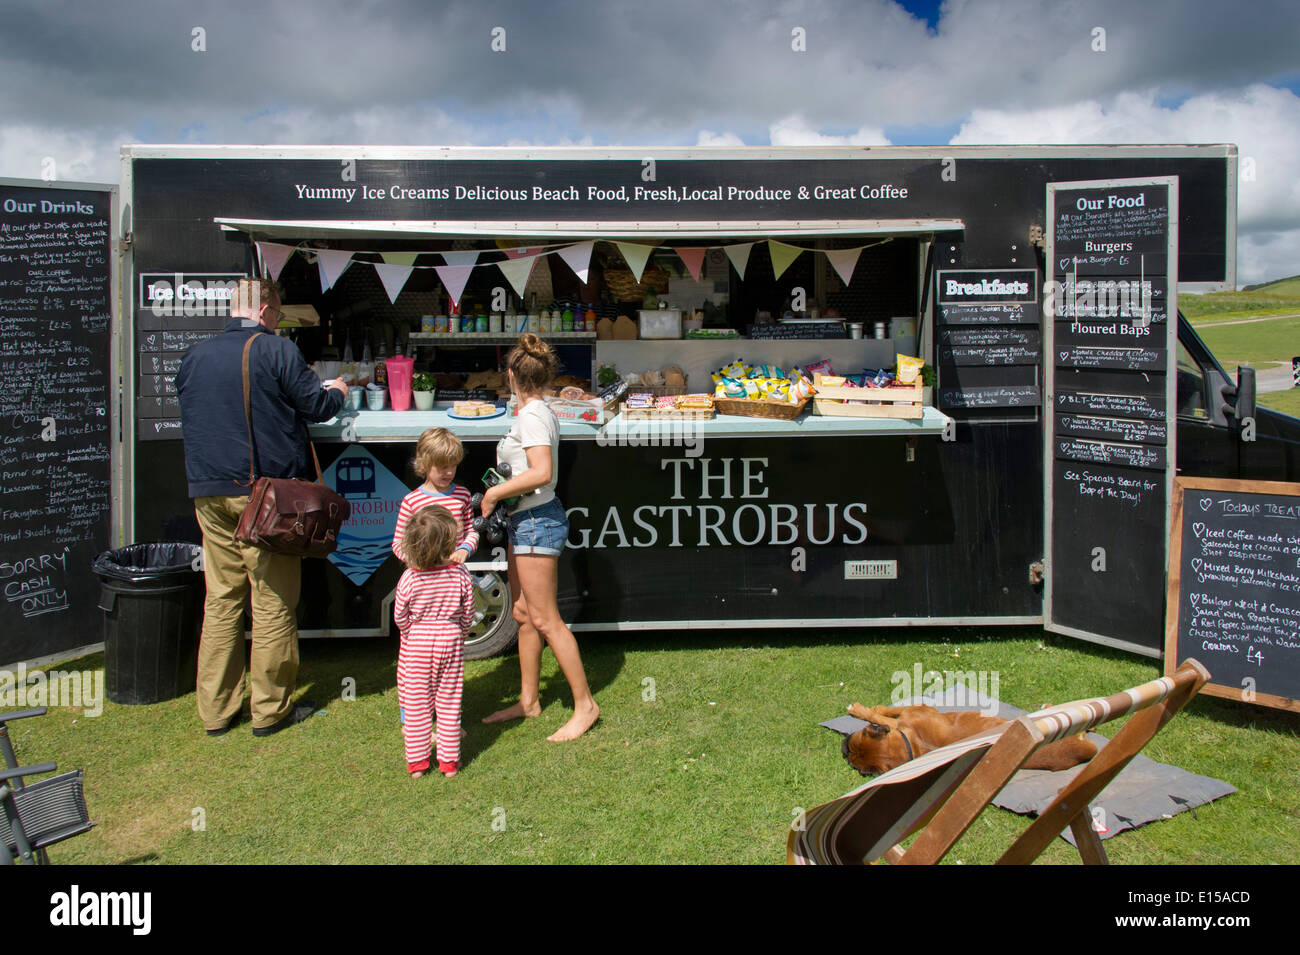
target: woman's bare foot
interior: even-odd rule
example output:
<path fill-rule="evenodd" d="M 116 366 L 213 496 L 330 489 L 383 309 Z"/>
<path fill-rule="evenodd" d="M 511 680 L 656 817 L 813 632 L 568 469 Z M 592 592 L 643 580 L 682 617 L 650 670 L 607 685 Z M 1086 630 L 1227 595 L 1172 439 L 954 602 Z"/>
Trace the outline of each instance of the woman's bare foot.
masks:
<path fill-rule="evenodd" d="M 599 717 L 600 709 L 593 700 L 588 706 L 576 710 L 572 718 L 563 726 L 548 738 L 548 741 L 567 741 L 579 738 L 592 727 Z"/>
<path fill-rule="evenodd" d="M 527 707 L 521 702 L 501 710 L 497 711 L 482 719 L 482 723 L 489 724 L 524 718 L 531 718 L 540 715 L 541 711 L 540 703 L 535 703 L 531 707 Z"/>

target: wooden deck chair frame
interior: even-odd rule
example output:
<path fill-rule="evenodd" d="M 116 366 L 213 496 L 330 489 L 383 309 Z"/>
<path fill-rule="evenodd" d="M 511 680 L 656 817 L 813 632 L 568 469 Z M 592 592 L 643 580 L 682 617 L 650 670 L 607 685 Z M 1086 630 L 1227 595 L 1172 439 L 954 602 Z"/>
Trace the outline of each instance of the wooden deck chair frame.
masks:
<path fill-rule="evenodd" d="M 1079 701 L 1027 714 L 1007 725 L 928 753 L 876 778 L 843 797 L 809 812 L 791 831 L 787 845 L 788 864 L 891 862 L 895 864 L 937 864 L 1031 755 L 1042 746 L 1129 714 L 1133 715 L 1111 741 L 1062 788 L 1055 799 L 997 860 L 998 864 L 1032 863 L 1061 831 L 1070 827 L 1084 864 L 1107 864 L 1108 858 L 1092 824 L 1090 804 L 1167 722 L 1183 709 L 1210 677 L 1200 663 L 1190 658 L 1173 674 L 1109 697 Z M 906 850 L 900 843 L 918 830 L 920 834 Z"/>

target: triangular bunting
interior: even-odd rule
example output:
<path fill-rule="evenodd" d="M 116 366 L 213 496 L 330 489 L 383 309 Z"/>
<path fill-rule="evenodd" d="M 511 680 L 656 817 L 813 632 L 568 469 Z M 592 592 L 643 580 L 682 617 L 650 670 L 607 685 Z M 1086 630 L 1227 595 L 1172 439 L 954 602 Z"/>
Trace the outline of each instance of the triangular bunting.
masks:
<path fill-rule="evenodd" d="M 385 264 L 392 265 L 413 266 L 417 258 L 422 253 L 416 252 L 382 252 L 381 255 Z"/>
<path fill-rule="evenodd" d="M 628 243 L 614 243 L 635 277 L 638 283 L 641 281 L 648 260 L 654 249 L 654 246 Z"/>
<path fill-rule="evenodd" d="M 258 241 L 257 246 L 267 274 L 273 280 L 277 280 L 284 267 L 294 250 L 293 246 Z"/>
<path fill-rule="evenodd" d="M 529 257 L 527 258 L 517 258 L 495 263 L 514 289 L 521 299 L 525 297 L 525 291 L 528 280 L 538 257 Z"/>
<path fill-rule="evenodd" d="M 392 303 L 396 301 L 413 270 L 410 266 L 398 264 L 379 264 L 375 263 L 374 267 Z"/>
<path fill-rule="evenodd" d="M 322 292 L 326 291 L 334 285 L 351 264 L 353 253 L 349 251 L 329 250 L 314 250 L 317 256 Z"/>
<path fill-rule="evenodd" d="M 825 255 L 843 282 L 845 286 L 850 285 L 853 273 L 862 251 L 862 247 L 848 249 L 836 250 L 826 250 Z"/>
<path fill-rule="evenodd" d="M 457 305 L 466 284 L 475 266 L 469 265 L 445 265 L 434 267 L 448 293 L 453 306 Z"/>
<path fill-rule="evenodd" d="M 695 281 L 700 281 L 701 268 L 707 248 L 703 247 L 679 247 L 674 250 L 686 266 Z"/>
<path fill-rule="evenodd" d="M 440 253 L 447 265 L 456 267 L 471 266 L 477 263 L 479 251 L 461 251 L 457 252 L 445 251 Z"/>
<path fill-rule="evenodd" d="M 741 279 L 744 279 L 748 258 L 755 242 L 724 246 L 724 250 Z"/>
<path fill-rule="evenodd" d="M 558 250 L 558 254 L 573 271 L 584 285 L 587 283 L 589 266 L 594 246 L 594 240 L 570 246 Z"/>
<path fill-rule="evenodd" d="M 801 248 L 778 242 L 774 240 L 768 240 L 769 253 L 771 257 L 775 278 L 779 278 L 783 273 L 805 250 Z"/>

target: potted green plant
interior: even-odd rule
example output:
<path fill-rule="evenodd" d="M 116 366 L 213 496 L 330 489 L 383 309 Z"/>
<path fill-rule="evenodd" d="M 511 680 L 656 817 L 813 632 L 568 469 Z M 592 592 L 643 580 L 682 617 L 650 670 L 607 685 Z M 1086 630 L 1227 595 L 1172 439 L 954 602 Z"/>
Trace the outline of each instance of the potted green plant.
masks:
<path fill-rule="evenodd" d="M 414 374 L 412 385 L 414 402 L 417 410 L 427 411 L 432 409 L 435 396 L 435 381 L 433 375 L 426 373 Z"/>
<path fill-rule="evenodd" d="M 921 371 L 921 382 L 923 386 L 923 404 L 928 406 L 933 405 L 933 389 L 937 382 L 937 375 L 935 370 L 932 365 L 926 364 Z"/>

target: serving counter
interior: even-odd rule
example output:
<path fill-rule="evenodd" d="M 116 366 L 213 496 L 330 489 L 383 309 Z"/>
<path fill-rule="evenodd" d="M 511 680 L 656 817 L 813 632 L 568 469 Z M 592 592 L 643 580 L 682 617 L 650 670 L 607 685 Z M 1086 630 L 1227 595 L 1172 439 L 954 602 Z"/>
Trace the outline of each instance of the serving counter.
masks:
<path fill-rule="evenodd" d="M 824 417 L 808 412 L 793 421 L 725 415 L 706 420 L 628 420 L 620 414 L 599 427 L 585 423 L 560 422 L 560 435 L 563 440 L 590 440 L 605 444 L 654 436 L 668 437 L 684 434 L 701 437 L 754 438 L 838 436 L 941 436 L 952 419 L 933 407 L 926 407 L 921 419 Z M 444 409 L 425 411 L 366 411 L 346 413 L 309 428 L 314 439 L 325 441 L 360 442 L 414 442 L 428 428 L 445 427 L 465 441 L 495 440 L 505 435 L 514 419 L 506 415 L 475 419 L 451 417 Z"/>

